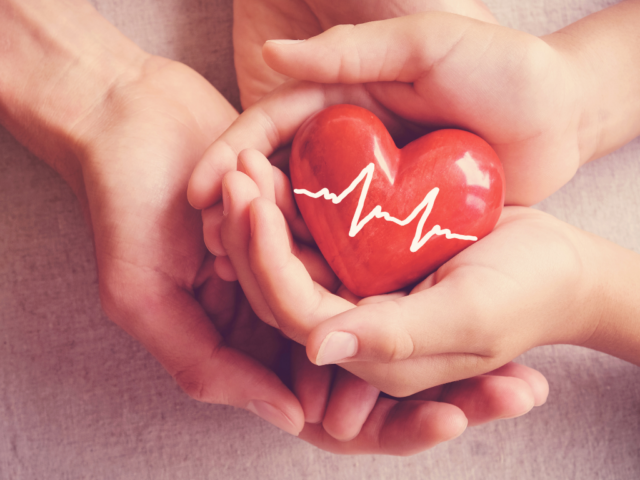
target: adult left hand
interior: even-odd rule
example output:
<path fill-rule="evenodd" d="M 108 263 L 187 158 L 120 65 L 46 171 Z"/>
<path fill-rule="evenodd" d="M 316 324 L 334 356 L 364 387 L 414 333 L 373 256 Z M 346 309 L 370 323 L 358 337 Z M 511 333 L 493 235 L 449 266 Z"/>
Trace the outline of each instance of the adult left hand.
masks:
<path fill-rule="evenodd" d="M 369 0 L 365 2 L 358 0 L 343 0 L 339 2 L 328 0 L 234 0 L 234 21 L 233 36 L 235 64 L 242 106 L 246 109 L 289 78 L 269 68 L 262 56 L 262 49 L 265 42 L 272 39 L 306 39 L 319 34 L 331 27 L 340 24 L 356 24 L 395 17 L 419 12 L 436 11 L 453 13 L 492 23 L 498 23 L 486 6 L 479 0 Z"/>

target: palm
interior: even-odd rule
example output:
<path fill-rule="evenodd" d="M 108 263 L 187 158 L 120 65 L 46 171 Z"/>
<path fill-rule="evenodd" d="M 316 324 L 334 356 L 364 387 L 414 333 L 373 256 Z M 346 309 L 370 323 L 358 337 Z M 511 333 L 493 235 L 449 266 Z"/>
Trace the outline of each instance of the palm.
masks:
<path fill-rule="evenodd" d="M 339 2 L 331 2 L 323 0 L 234 0 L 234 52 L 237 77 L 243 107 L 247 108 L 285 81 L 287 77 L 269 68 L 262 58 L 262 46 L 268 39 L 306 39 L 316 35 L 338 24 L 356 24 L 395 17 L 423 11 L 445 11 L 468 16 L 490 22 L 496 21 L 480 0 L 375 0 L 364 2 L 357 0 L 347 0 Z"/>
<path fill-rule="evenodd" d="M 478 366 L 485 364 L 485 368 L 494 368 L 507 362 L 534 346 L 556 343 L 583 334 L 568 320 L 576 317 L 585 304 L 582 294 L 586 280 L 585 268 L 575 245 L 580 245 L 573 228 L 548 215 L 533 209 L 518 207 L 506 207 L 497 226 L 492 233 L 453 258 L 413 291 L 418 294 L 422 291 L 427 294 L 430 288 L 441 288 L 462 298 L 473 298 L 476 302 L 474 306 L 476 314 L 466 325 L 458 325 L 461 331 L 466 330 L 472 338 L 483 339 L 470 350 L 457 352 L 462 356 L 470 354 L 478 357 Z"/>
<path fill-rule="evenodd" d="M 202 225 L 199 213 L 186 202 L 186 185 L 194 165 L 206 148 L 236 116 L 235 110 L 204 79 L 182 65 L 158 60 L 140 82 L 119 91 L 115 98 L 112 110 L 102 114 L 111 116 L 110 128 L 100 130 L 83 158 L 85 184 L 96 249 L 103 305 L 109 316 L 148 348 L 187 391 L 203 401 L 224 401 L 214 392 L 204 390 L 200 382 L 202 362 L 210 359 L 212 352 L 222 344 L 246 353 L 269 366 L 276 364 L 278 355 L 283 346 L 281 337 L 255 317 L 237 285 L 221 281 L 214 273 L 202 239 Z"/>
<path fill-rule="evenodd" d="M 388 363 L 347 363 L 342 366 L 384 390 L 412 392 L 449 382 L 453 379 L 469 378 L 497 368 L 535 346 L 554 343 L 576 335 L 576 327 L 569 320 L 576 317 L 576 306 L 585 304 L 580 294 L 585 289 L 573 287 L 583 285 L 581 261 L 573 244 L 572 230 L 554 218 L 536 210 L 520 207 L 506 207 L 498 224 L 492 233 L 457 255 L 412 290 L 410 294 L 399 301 L 407 309 L 409 304 L 428 306 L 428 310 L 439 314 L 425 318 L 423 336 L 433 340 L 422 354 L 417 353 L 423 346 L 415 346 L 416 356 Z M 462 297 L 468 304 L 459 311 L 450 306 Z M 372 329 L 376 328 L 373 316 L 369 315 Z"/>

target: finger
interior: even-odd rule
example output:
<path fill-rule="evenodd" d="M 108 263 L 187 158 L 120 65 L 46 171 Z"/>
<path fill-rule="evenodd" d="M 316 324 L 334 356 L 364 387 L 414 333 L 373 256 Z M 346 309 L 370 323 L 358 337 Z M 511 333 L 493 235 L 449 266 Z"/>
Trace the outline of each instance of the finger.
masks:
<path fill-rule="evenodd" d="M 246 149 L 255 149 L 267 157 L 290 143 L 299 127 L 313 114 L 329 106 L 342 103 L 355 104 L 368 109 L 381 119 L 392 135 L 405 136 L 409 127 L 375 101 L 362 85 L 345 86 L 341 85 L 327 86 L 305 82 L 288 82 L 247 110 L 209 147 L 195 168 L 190 180 L 188 190 L 188 199 L 192 206 L 199 209 L 207 208 L 220 201 L 222 189 L 222 179 L 225 174 L 236 169 L 238 153 Z"/>
<path fill-rule="evenodd" d="M 291 231 L 294 237 L 306 243 L 311 244 L 315 243 L 296 205 L 292 192 L 293 190 L 289 179 L 280 169 L 273 167 L 273 174 L 276 200 L 276 205 L 280 208 Z"/>
<path fill-rule="evenodd" d="M 440 12 L 429 12 L 355 25 L 339 25 L 309 39 L 297 43 L 283 42 L 276 40 L 267 41 L 263 48 L 263 56 L 268 65 L 275 70 L 293 78 L 315 82 L 351 84 L 375 82 L 397 82 L 411 83 L 423 76 L 431 73 L 432 68 L 448 56 L 457 54 L 462 51 L 471 58 L 480 58 L 491 40 L 495 26 L 471 18 Z"/>
<path fill-rule="evenodd" d="M 543 376 L 538 372 L 527 367 L 513 363 L 509 363 L 490 373 L 431 388 L 408 397 L 415 400 L 437 401 L 455 405 L 463 411 L 469 422 L 469 427 L 500 419 L 514 418 L 525 414 L 537 405 L 547 383 Z"/>
<path fill-rule="evenodd" d="M 304 245 L 298 245 L 291 237 L 294 232 L 290 231 L 292 224 L 299 236 L 312 238 L 295 204 L 290 183 L 287 177 L 278 169 L 272 166 L 267 158 L 258 151 L 249 149 L 240 153 L 238 165 L 239 170 L 247 175 L 253 180 L 260 191 L 261 197 L 273 202 L 280 208 L 287 222 L 287 236 L 292 253 L 302 262 L 314 281 L 331 291 L 335 290 L 339 286 L 339 281 L 317 249 L 311 248 Z"/>
<path fill-rule="evenodd" d="M 376 404 L 380 391 L 363 380 L 338 367 L 335 377 L 322 425 L 327 433 L 338 440 L 345 442 L 354 439 L 359 433 Z"/>
<path fill-rule="evenodd" d="M 429 289 L 391 300 L 374 303 L 360 302 L 358 307 L 336 316 L 317 326 L 308 338 L 307 349 L 310 359 L 319 365 L 357 361 L 388 363 L 420 358 L 430 355 L 461 353 L 481 356 L 490 354 L 482 332 L 476 302 L 471 299 L 478 295 L 477 289 L 470 292 L 463 288 L 450 288 L 447 279 Z M 483 315 L 491 313 L 484 311 Z"/>
<path fill-rule="evenodd" d="M 469 422 L 469 427 L 500 419 L 514 418 L 526 414 L 535 406 L 535 399 L 531 386 L 522 379 L 504 376 L 482 375 L 452 383 L 447 386 L 440 397 L 439 401 L 458 406 L 465 414 Z"/>
<path fill-rule="evenodd" d="M 111 318 L 147 348 L 160 362 L 187 394 L 202 402 L 225 404 L 248 409 L 286 431 L 295 435 L 303 428 L 304 416 L 299 402 L 275 374 L 257 361 L 226 345 L 201 307 L 191 293 L 179 287 L 170 279 L 158 274 L 138 271 L 134 266 L 122 265 L 116 268 L 102 269 L 102 299 Z M 227 286 L 229 295 L 233 295 L 233 284 L 221 283 L 222 293 Z"/>
<path fill-rule="evenodd" d="M 287 90 L 286 101 L 280 102 L 280 95 L 271 95 L 265 98 L 267 109 L 262 108 L 262 104 L 248 109 L 209 147 L 195 168 L 190 179 L 188 189 L 188 199 L 192 206 L 200 209 L 208 207 L 221 200 L 222 188 L 222 179 L 225 174 L 236 169 L 238 154 L 243 150 L 250 148 L 258 150 L 266 156 L 270 155 L 280 147 L 289 143 L 298 127 L 313 112 L 322 109 L 325 101 L 323 89 L 310 85 L 301 85 L 297 88 Z M 300 108 L 301 104 L 310 108 Z M 282 102 L 281 108 L 276 107 Z"/>
<path fill-rule="evenodd" d="M 262 196 L 275 202 L 274 181 L 272 168 L 266 157 L 261 156 L 258 152 L 250 150 L 241 151 L 238 157 L 237 164 L 238 170 L 249 176 L 256 184 Z M 217 256 L 224 256 L 227 254 L 222 242 L 220 229 L 224 218 L 223 211 L 223 203 L 220 202 L 211 207 L 205 208 L 202 212 L 203 228 L 205 243 L 209 251 Z"/>
<path fill-rule="evenodd" d="M 203 232 L 205 244 L 211 253 L 216 256 L 223 256 L 227 254 L 222 243 L 220 232 L 221 225 L 224 218 L 223 211 L 223 203 L 218 203 L 212 207 L 202 210 Z"/>
<path fill-rule="evenodd" d="M 224 245 L 229 245 L 229 261 L 224 257 L 217 257 L 216 268 L 220 264 L 224 269 L 216 270 L 225 279 L 230 281 L 238 278 L 247 297 L 257 315 L 270 325 L 276 327 L 277 323 L 257 283 L 248 258 L 248 246 L 250 229 L 247 209 L 250 202 L 264 193 L 264 196 L 274 198 L 274 183 L 270 176 L 273 170 L 266 158 L 256 151 L 246 151 L 244 159 L 245 164 L 241 166 L 252 178 L 241 172 L 231 172 L 224 179 L 224 201 L 226 216 L 221 228 L 221 236 Z M 338 280 L 318 251 L 303 245 L 299 246 L 294 242 L 285 223 L 282 234 L 288 248 L 299 259 L 313 280 L 326 288 L 337 288 Z M 265 198 L 268 203 L 274 204 Z"/>
<path fill-rule="evenodd" d="M 274 181 L 274 171 L 268 159 L 258 151 L 253 149 L 247 149 L 240 152 L 238 159 L 238 170 L 244 173 L 254 181 L 260 193 L 260 196 L 275 203 L 276 199 Z"/>
<path fill-rule="evenodd" d="M 510 362 L 505 365 L 486 374 L 488 375 L 514 377 L 524 380 L 530 387 L 533 393 L 535 406 L 542 406 L 546 401 L 549 394 L 549 385 L 547 380 L 542 373 L 527 366 L 512 362 Z"/>
<path fill-rule="evenodd" d="M 242 151 L 238 157 L 238 170 L 249 176 L 257 185 L 262 197 L 272 201 L 281 209 L 294 236 L 308 243 L 312 243 L 313 239 L 301 216 L 292 193 L 293 190 L 289 178 L 278 168 L 272 166 L 269 159 L 257 150 L 253 149 L 247 149 Z"/>
<path fill-rule="evenodd" d="M 223 280 L 229 282 L 233 282 L 238 280 L 238 276 L 233 265 L 230 260 L 227 256 L 216 257 L 214 264 L 214 269 L 216 274 Z"/>
<path fill-rule="evenodd" d="M 307 334 L 315 325 L 335 315 L 353 307 L 351 303 L 332 294 L 313 281 L 304 265 L 292 252 L 287 233 L 285 220 L 280 211 L 274 204 L 258 197 L 251 204 L 251 238 L 249 252 L 251 266 L 263 294 L 280 327 L 286 335 L 299 343 L 305 343 Z"/>
<path fill-rule="evenodd" d="M 399 401 L 380 397 L 357 437 L 347 442 L 342 442 L 332 437 L 321 426 L 306 424 L 299 437 L 325 450 L 342 454 L 374 454 L 411 455 L 433 447 L 442 442 L 450 440 L 460 435 L 466 427 L 467 421 L 462 411 L 455 406 L 443 403 L 405 400 Z"/>
<path fill-rule="evenodd" d="M 236 170 L 237 164 L 237 156 L 240 150 L 235 150 L 232 145 L 225 141 L 220 139 L 212 144 L 205 152 L 203 156 L 194 169 L 189 181 L 187 192 L 187 197 L 190 204 L 197 209 L 203 209 L 212 206 L 221 200 L 222 188 L 222 179 L 226 173 Z"/>
<path fill-rule="evenodd" d="M 258 317 L 271 326 L 278 328 L 276 320 L 269 306 L 265 300 L 260 287 L 250 266 L 248 253 L 249 249 L 250 231 L 249 206 L 252 200 L 261 196 L 257 184 L 242 172 L 231 172 L 224 176 L 223 198 L 225 218 L 222 224 L 221 233 L 222 242 L 235 271 L 239 282 L 251 306 Z"/>
<path fill-rule="evenodd" d="M 291 356 L 292 389 L 299 401 L 304 412 L 306 423 L 315 424 L 319 424 L 323 421 L 327 404 L 331 389 L 334 373 L 337 367 L 331 366 L 325 366 L 319 367 L 313 364 L 307 359 L 305 348 L 293 342 Z"/>

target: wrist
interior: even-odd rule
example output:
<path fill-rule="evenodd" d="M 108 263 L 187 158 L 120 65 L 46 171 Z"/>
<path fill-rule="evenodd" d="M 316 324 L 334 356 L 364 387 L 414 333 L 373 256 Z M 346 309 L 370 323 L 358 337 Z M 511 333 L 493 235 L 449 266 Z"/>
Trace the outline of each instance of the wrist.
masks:
<path fill-rule="evenodd" d="M 580 99 L 577 113 L 579 117 L 578 138 L 581 165 L 614 151 L 640 134 L 640 45 L 637 40 L 637 24 L 640 19 L 640 0 L 627 0 L 589 16 L 559 31 L 545 37 L 544 40 L 557 50 L 565 59 Z"/>
<path fill-rule="evenodd" d="M 0 0 L 0 28 L 10 40 L 11 49 L 0 49 L 0 60 L 4 66 L 0 73 L 0 122 L 24 145 L 54 168 L 68 181 L 78 176 L 79 164 L 75 154 L 76 146 L 82 139 L 85 122 L 101 105 L 117 85 L 134 77 L 149 56 L 100 16 L 90 4 L 83 0 L 58 1 L 42 0 Z"/>
<path fill-rule="evenodd" d="M 591 333 L 583 339 L 580 345 L 609 354 L 640 365 L 640 298 L 637 293 L 640 282 L 640 255 L 599 237 L 592 236 L 592 262 L 596 268 L 596 281 L 591 302 L 594 306 L 591 311 L 596 315 Z"/>

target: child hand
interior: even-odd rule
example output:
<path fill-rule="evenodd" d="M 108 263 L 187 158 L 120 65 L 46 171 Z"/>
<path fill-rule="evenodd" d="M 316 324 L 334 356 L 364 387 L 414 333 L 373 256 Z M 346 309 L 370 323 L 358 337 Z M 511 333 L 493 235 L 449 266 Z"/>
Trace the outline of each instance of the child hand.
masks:
<path fill-rule="evenodd" d="M 640 304 L 636 286 L 640 283 L 640 255 L 563 223 L 539 211 L 520 207 L 507 207 L 494 231 L 453 258 L 411 291 L 358 299 L 333 282 L 319 281 L 323 277 L 321 260 L 312 258 L 313 250 L 297 242 L 287 231 L 285 217 L 274 203 L 249 192 L 246 175 L 235 171 L 225 177 L 230 219 L 234 208 L 247 209 L 251 224 L 249 238 L 243 238 L 223 224 L 223 236 L 228 242 L 245 243 L 249 254 L 243 258 L 241 251 L 229 250 L 244 289 L 243 277 L 253 278 L 260 291 L 246 291 L 248 297 L 261 300 L 280 329 L 296 341 L 306 344 L 308 357 L 318 365 L 336 363 L 384 391 L 396 396 L 406 396 L 429 387 L 490 371 L 534 346 L 565 343 L 592 348 L 640 365 L 640 326 L 637 321 Z M 253 167 L 246 170 L 253 178 L 258 170 Z"/>
<path fill-rule="evenodd" d="M 224 179 L 225 217 L 222 227 L 222 238 L 241 284 L 253 308 L 259 316 L 273 325 L 280 325 L 284 333 L 297 341 L 304 342 L 311 324 L 306 324 L 312 314 L 307 310 L 312 299 L 319 296 L 323 298 L 321 309 L 313 314 L 323 316 L 322 310 L 343 309 L 354 308 L 354 303 L 329 293 L 339 288 L 339 284 L 318 252 L 290 237 L 283 217 L 279 217 L 280 237 L 260 237 L 269 251 L 267 255 L 278 254 L 277 249 L 271 250 L 269 245 L 274 242 L 283 242 L 289 258 L 301 275 L 292 275 L 288 269 L 265 267 L 261 266 L 262 254 L 255 255 L 255 233 L 251 239 L 251 224 L 250 217 L 261 202 L 267 202 L 279 215 L 280 211 L 271 201 L 277 197 L 285 215 L 294 225 L 301 220 L 296 215 L 289 184 L 282 172 L 270 166 L 267 160 L 256 152 L 243 152 L 240 157 L 239 171 L 228 174 Z M 543 403 L 547 392 L 546 381 L 536 371 L 513 364 L 498 372 L 449 385 L 444 390 L 440 387 L 422 392 L 419 396 L 406 401 L 422 400 L 430 402 L 436 400 L 458 406 L 472 425 L 496 419 L 523 414 L 534 405 Z M 339 439 L 349 438 L 360 432 L 356 439 L 369 435 L 371 418 L 377 416 L 379 409 L 386 411 L 389 399 L 380 399 L 370 405 L 372 413 L 367 417 L 363 408 L 359 410 L 359 423 L 351 416 L 333 414 L 323 420 L 324 431 Z M 277 282 L 278 271 L 290 277 L 281 285 L 283 298 L 272 298 L 263 294 L 264 275 L 272 277 L 269 281 Z M 336 395 L 335 385 L 328 405 L 342 405 L 343 407 L 327 408 L 327 413 L 342 412 L 351 402 L 343 401 L 342 395 Z M 289 282 L 302 282 L 306 291 L 293 292 Z M 314 438 L 329 439 L 315 427 L 308 427 Z M 368 365 L 363 365 L 357 375 L 366 378 Z M 444 420 L 439 413 L 430 421 L 437 425 Z M 423 408 L 443 408 L 443 406 L 426 403 Z M 307 399 L 297 393 L 304 408 Z M 299 318 L 300 323 L 292 322 L 288 317 Z M 258 223 L 269 220 L 253 217 Z M 413 404 L 396 406 L 403 409 Z M 273 257 L 278 264 L 282 258 Z M 354 297 L 343 291 L 345 297 Z M 314 283 L 312 277 L 319 283 Z"/>

